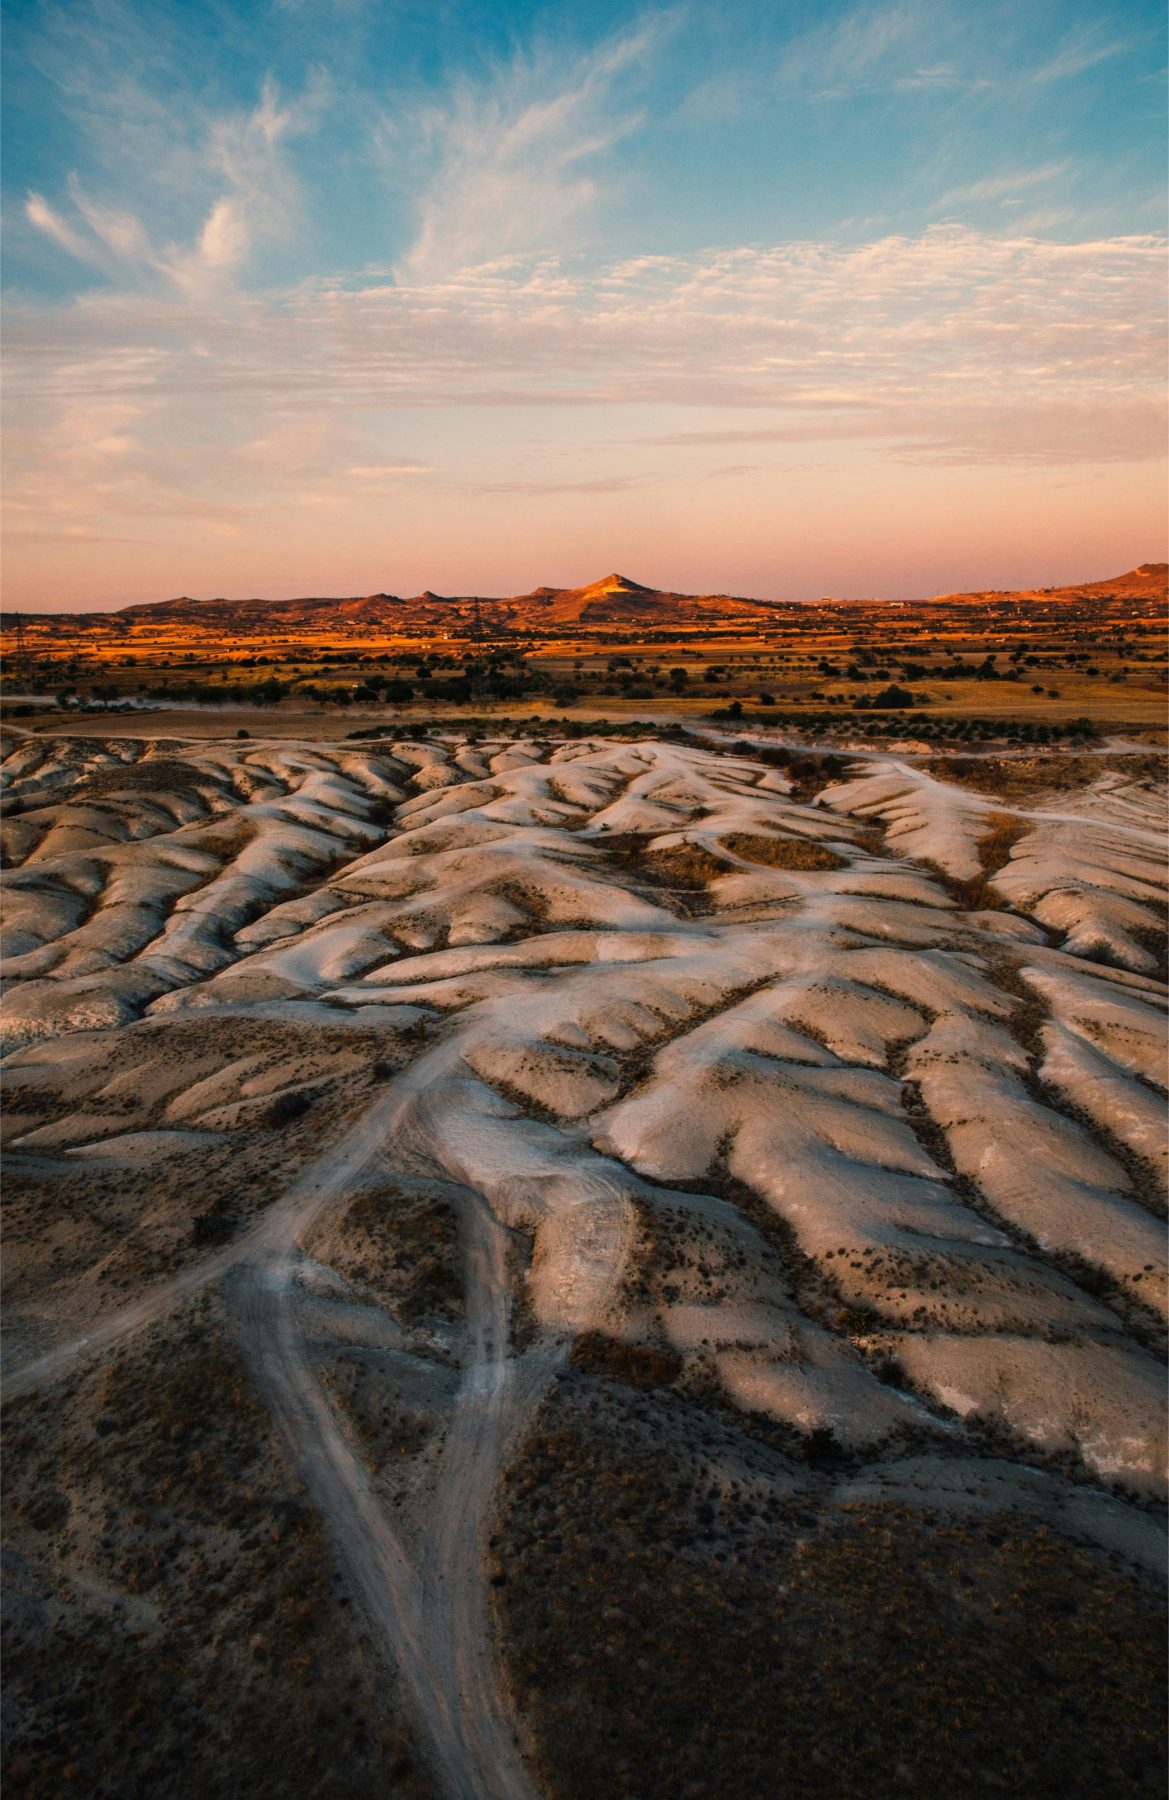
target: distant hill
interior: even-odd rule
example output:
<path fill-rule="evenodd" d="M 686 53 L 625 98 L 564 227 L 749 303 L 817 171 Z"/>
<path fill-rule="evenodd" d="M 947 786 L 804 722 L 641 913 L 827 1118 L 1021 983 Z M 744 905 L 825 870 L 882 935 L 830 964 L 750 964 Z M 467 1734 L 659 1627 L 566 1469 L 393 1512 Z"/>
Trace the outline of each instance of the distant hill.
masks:
<path fill-rule="evenodd" d="M 705 617 L 764 616 L 783 604 L 724 594 L 686 595 L 651 588 L 614 572 L 584 587 L 561 589 L 542 588 L 504 603 L 512 609 L 515 623 L 594 626 L 630 622 L 650 626 L 694 622 Z"/>
<path fill-rule="evenodd" d="M 987 590 L 939 595 L 934 599 L 951 603 L 1011 599 L 1022 601 L 1048 600 L 1074 602 L 1096 599 L 1157 599 L 1169 596 L 1169 563 L 1153 562 L 1141 565 L 1122 575 L 1098 581 L 1053 587 L 1011 591 Z"/>
<path fill-rule="evenodd" d="M 77 636 L 133 627 L 152 635 L 170 628 L 193 628 L 205 638 L 272 635 L 385 634 L 446 628 L 464 635 L 477 611 L 486 627 L 562 633 L 608 626 L 654 629 L 715 624 L 722 619 L 741 623 L 803 612 L 801 602 L 763 600 L 723 593 L 685 594 L 653 588 L 616 572 L 581 587 L 542 586 L 516 597 L 441 595 L 429 590 L 407 598 L 383 592 L 362 596 L 335 597 L 200 599 L 185 595 L 159 602 L 133 604 L 112 612 L 23 614 L 40 634 Z M 1148 562 L 1119 577 L 1059 587 L 1012 591 L 994 590 L 946 594 L 910 604 L 1001 607 L 1004 603 L 1113 602 L 1129 599 L 1152 600 L 1166 597 L 1169 564 Z M 9 612 L 0 624 L 8 630 L 15 615 Z"/>
<path fill-rule="evenodd" d="M 581 588 L 540 587 L 527 594 L 509 597 L 436 594 L 430 590 L 408 598 L 385 593 L 353 597 L 199 599 L 184 595 L 160 602 L 133 604 L 111 613 L 67 613 L 38 615 L 38 620 L 58 622 L 73 633 L 92 627 L 109 628 L 115 621 L 145 627 L 190 626 L 210 635 L 238 635 L 268 632 L 403 631 L 415 626 L 465 628 L 477 606 L 485 624 L 523 629 L 635 623 L 648 628 L 723 618 L 764 617 L 795 603 L 771 602 L 724 594 L 686 595 L 657 590 L 615 572 Z"/>

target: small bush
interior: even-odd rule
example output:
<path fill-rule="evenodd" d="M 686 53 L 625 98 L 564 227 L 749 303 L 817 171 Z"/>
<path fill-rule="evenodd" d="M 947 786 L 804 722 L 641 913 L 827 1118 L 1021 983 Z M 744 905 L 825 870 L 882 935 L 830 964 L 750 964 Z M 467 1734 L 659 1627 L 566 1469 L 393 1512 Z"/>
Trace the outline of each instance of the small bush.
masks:
<path fill-rule="evenodd" d="M 884 1355 L 873 1366 L 873 1372 L 880 1381 L 886 1385 L 899 1389 L 906 1389 L 909 1385 L 907 1373 L 901 1362 L 893 1355 Z"/>
<path fill-rule="evenodd" d="M 233 1234 L 234 1222 L 231 1216 L 220 1203 L 193 1217 L 190 1240 L 193 1247 L 218 1245 L 229 1241 Z"/>
<path fill-rule="evenodd" d="M 301 1090 L 288 1090 L 276 1096 L 267 1109 L 267 1122 L 270 1126 L 278 1127 L 291 1123 L 305 1114 L 312 1105 L 312 1096 Z"/>
<path fill-rule="evenodd" d="M 810 1467 L 826 1469 L 837 1467 L 843 1458 L 844 1452 L 831 1426 L 818 1426 L 812 1430 L 806 1441 L 805 1454 Z"/>

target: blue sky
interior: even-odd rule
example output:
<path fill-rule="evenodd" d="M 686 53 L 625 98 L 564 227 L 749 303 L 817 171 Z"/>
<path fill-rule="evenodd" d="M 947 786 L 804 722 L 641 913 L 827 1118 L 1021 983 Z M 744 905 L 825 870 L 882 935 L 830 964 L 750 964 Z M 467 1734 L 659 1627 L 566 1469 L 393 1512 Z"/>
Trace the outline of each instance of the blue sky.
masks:
<path fill-rule="evenodd" d="M 1161 554 L 1165 32 L 1162 6 L 935 4 L 588 7 L 308 0 L 249 5 L 20 4 L 6 5 L 4 216 L 9 361 L 7 533 L 11 604 L 110 604 L 169 593 L 495 587 L 590 577 L 624 560 L 640 578 L 779 593 L 899 591 L 1111 571 L 1111 560 Z"/>

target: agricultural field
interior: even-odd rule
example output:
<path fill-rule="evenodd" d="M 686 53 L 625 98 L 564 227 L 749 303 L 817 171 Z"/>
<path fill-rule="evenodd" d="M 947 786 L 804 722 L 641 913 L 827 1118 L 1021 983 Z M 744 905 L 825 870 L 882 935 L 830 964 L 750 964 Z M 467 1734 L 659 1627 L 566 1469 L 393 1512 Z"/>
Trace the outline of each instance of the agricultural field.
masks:
<path fill-rule="evenodd" d="M 830 601 L 802 604 L 662 594 L 615 575 L 580 590 L 543 589 L 512 600 L 372 597 L 353 601 L 243 602 L 182 600 L 113 614 L 4 616 L 5 686 L 27 722 L 127 706 L 161 709 L 183 733 L 218 732 L 228 710 L 244 729 L 259 730 L 274 712 L 286 731 L 319 738 L 337 734 L 338 722 L 459 716 L 683 719 L 722 714 L 809 734 L 947 742 L 1047 743 L 1117 731 L 1163 743 L 1166 699 L 1165 567 L 1150 564 L 1112 582 L 1021 594 L 958 595 L 917 602 Z"/>

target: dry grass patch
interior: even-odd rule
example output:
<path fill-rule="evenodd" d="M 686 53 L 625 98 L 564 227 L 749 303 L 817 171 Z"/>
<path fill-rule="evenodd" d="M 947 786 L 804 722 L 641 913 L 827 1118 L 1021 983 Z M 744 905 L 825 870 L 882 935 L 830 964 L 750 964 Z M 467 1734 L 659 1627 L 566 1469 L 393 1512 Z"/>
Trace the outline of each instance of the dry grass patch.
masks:
<path fill-rule="evenodd" d="M 49 803 L 64 802 L 71 804 L 135 794 L 168 794 L 216 785 L 210 772 L 182 759 L 171 757 L 145 757 L 132 763 L 105 764 L 85 775 L 67 790 L 55 790 L 49 798 Z"/>
<path fill-rule="evenodd" d="M 235 859 L 258 835 L 257 827 L 252 821 L 240 815 L 228 818 L 218 819 L 208 826 L 200 829 L 197 841 L 198 848 L 227 860 Z"/>
<path fill-rule="evenodd" d="M 848 866 L 847 859 L 816 841 L 796 837 L 782 838 L 759 834 L 733 833 L 723 840 L 728 850 L 744 859 L 760 864 L 786 870 L 806 872 L 841 869 Z"/>
<path fill-rule="evenodd" d="M 1034 829 L 1032 822 L 1009 814 L 990 813 L 987 817 L 987 828 L 978 840 L 976 848 L 985 877 L 990 877 L 1008 864 L 1013 846 Z"/>
<path fill-rule="evenodd" d="M 1164 757 L 1146 753 L 1108 757 L 1090 756 L 1056 752 L 1021 756 L 932 756 L 923 765 L 934 778 L 1003 799 L 1027 798 L 1043 792 L 1064 792 L 1087 787 L 1104 772 L 1120 772 L 1139 782 L 1160 785 L 1165 781 L 1166 766 Z"/>
<path fill-rule="evenodd" d="M 684 841 L 684 843 L 652 852 L 654 863 L 667 873 L 680 886 L 704 887 L 708 882 L 729 872 L 727 863 L 700 845 Z"/>
<path fill-rule="evenodd" d="M 672 892 L 679 897 L 689 894 L 704 895 L 710 881 L 731 872 L 728 864 L 703 846 L 687 840 L 669 847 L 653 848 L 646 836 L 636 833 L 614 833 L 600 840 L 600 844 L 616 866 L 634 882 Z M 679 904 L 688 911 L 688 903 L 680 897 Z"/>
<path fill-rule="evenodd" d="M 1033 823 L 1010 814 L 988 813 L 985 828 L 975 845 L 982 869 L 978 875 L 962 879 L 952 876 L 937 864 L 925 858 L 918 859 L 920 866 L 926 869 L 962 908 L 969 911 L 1011 910 L 1010 902 L 993 884 L 993 876 L 1008 864 L 1013 846 L 1033 830 Z"/>
<path fill-rule="evenodd" d="M 409 1328 L 431 1319 L 458 1323 L 464 1312 L 461 1255 L 457 1217 L 449 1204 L 439 1196 L 390 1186 L 357 1197 L 342 1214 L 316 1231 L 308 1242 L 313 1255 L 331 1266 L 361 1296 L 383 1306 L 400 1325 Z"/>
<path fill-rule="evenodd" d="M 681 1371 L 681 1358 L 671 1349 L 621 1341 L 598 1331 L 588 1331 L 578 1336 L 572 1347 L 571 1360 L 577 1366 L 599 1377 L 619 1382 L 636 1389 L 649 1389 L 670 1385 Z"/>
<path fill-rule="evenodd" d="M 727 864 L 700 845 L 686 840 L 671 846 L 655 847 L 650 837 L 639 832 L 609 833 L 598 844 L 617 864 L 652 880 L 659 880 L 668 875 L 682 885 L 702 886 L 713 876 L 727 873 Z"/>

